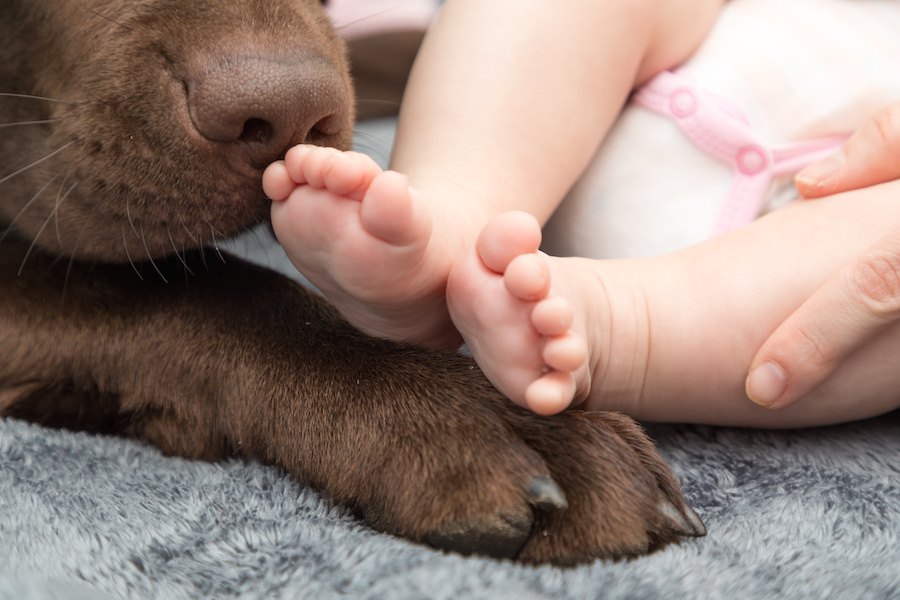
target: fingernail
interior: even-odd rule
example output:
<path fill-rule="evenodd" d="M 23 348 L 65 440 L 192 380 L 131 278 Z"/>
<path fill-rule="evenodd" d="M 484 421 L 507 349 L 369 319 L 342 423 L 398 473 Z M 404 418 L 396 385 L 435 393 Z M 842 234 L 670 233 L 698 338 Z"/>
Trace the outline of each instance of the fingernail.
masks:
<path fill-rule="evenodd" d="M 770 407 L 782 396 L 787 387 L 787 377 L 782 367 L 776 363 L 769 361 L 758 366 L 751 371 L 746 381 L 746 394 L 753 402 L 761 406 Z"/>
<path fill-rule="evenodd" d="M 800 185 L 807 187 L 816 187 L 821 185 L 844 167 L 846 160 L 843 149 L 833 154 L 802 169 L 795 177 L 795 181 Z"/>

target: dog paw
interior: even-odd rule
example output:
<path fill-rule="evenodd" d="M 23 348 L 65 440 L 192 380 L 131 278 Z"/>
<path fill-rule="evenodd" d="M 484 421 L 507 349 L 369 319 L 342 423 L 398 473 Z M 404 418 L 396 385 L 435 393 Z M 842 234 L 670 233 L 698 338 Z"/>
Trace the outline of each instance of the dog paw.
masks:
<path fill-rule="evenodd" d="M 395 400 L 380 417 L 377 438 L 356 431 L 367 439 L 356 441 L 359 461 L 344 471 L 346 495 L 339 492 L 335 498 L 355 506 L 372 527 L 444 550 L 538 563 L 575 564 L 601 558 L 622 558 L 645 554 L 685 537 L 705 535 L 703 523 L 685 502 L 675 478 L 640 427 L 630 419 L 618 414 L 573 411 L 552 417 L 541 417 L 520 409 L 486 385 L 445 384 L 438 396 L 433 390 L 408 403 Z M 335 481 L 321 482 L 324 489 L 333 491 L 341 487 Z"/>
<path fill-rule="evenodd" d="M 567 510 L 567 495 L 554 478 L 541 454 L 524 442 L 489 406 L 472 403 L 462 407 L 440 399 L 424 400 L 398 418 L 396 414 L 381 429 L 381 445 L 368 451 L 365 460 L 356 465 L 352 483 L 347 483 L 354 496 L 350 502 L 367 522 L 376 529 L 424 543 L 441 550 L 509 559 L 516 558 L 530 540 L 538 515 Z M 335 490 L 330 482 L 324 489 Z"/>
<path fill-rule="evenodd" d="M 564 510 L 541 511 L 536 519 L 533 534 L 518 556 L 522 562 L 537 563 L 575 564 L 599 558 L 626 558 L 648 553 L 685 537 L 703 536 L 707 532 L 701 520 L 686 503 L 676 480 L 643 431 L 633 420 L 616 413 L 590 413 L 574 411 L 548 419 L 538 420 L 519 415 L 514 426 L 524 440 L 541 454 L 554 478 L 567 495 L 568 507 Z"/>

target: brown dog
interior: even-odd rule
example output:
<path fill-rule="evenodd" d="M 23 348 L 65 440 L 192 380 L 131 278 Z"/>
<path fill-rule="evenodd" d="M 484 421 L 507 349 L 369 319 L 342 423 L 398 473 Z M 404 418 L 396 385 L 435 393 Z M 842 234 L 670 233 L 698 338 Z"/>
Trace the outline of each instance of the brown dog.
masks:
<path fill-rule="evenodd" d="M 261 169 L 299 141 L 348 147 L 352 136 L 353 100 L 343 48 L 316 0 L 4 0 L 0 20 L 0 230 L 8 229 L 0 248 L 0 412 L 50 425 L 129 435 L 157 445 L 163 452 L 213 460 L 239 453 L 271 462 L 354 509 L 374 528 L 453 550 L 560 563 L 641 553 L 703 530 L 665 466 L 639 428 L 624 416 L 573 412 L 548 419 L 524 413 L 495 392 L 467 358 L 368 338 L 356 332 L 318 299 L 284 277 L 203 248 L 268 218 L 268 204 L 260 189 Z"/>

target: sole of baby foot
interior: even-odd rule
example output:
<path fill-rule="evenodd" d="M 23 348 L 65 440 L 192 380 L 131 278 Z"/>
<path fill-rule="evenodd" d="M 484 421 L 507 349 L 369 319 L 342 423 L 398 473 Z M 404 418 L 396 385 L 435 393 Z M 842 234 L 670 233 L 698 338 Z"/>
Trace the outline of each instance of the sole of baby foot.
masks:
<path fill-rule="evenodd" d="M 296 186 L 283 202 L 273 202 L 272 220 L 276 235 L 294 264 L 354 326 L 374 336 L 438 347 L 455 347 L 461 341 L 446 312 L 445 285 L 453 260 L 452 253 L 438 243 L 432 234 L 432 219 L 427 207 L 410 187 L 405 176 L 391 171 L 382 171 L 369 158 L 357 153 L 343 153 L 332 149 L 303 146 L 290 150 L 283 165 L 272 165 L 267 185 L 274 192 L 283 192 L 285 171 Z"/>
<path fill-rule="evenodd" d="M 541 239 L 540 228 L 534 217 L 525 213 L 511 212 L 497 216 L 487 224 L 471 254 L 452 271 L 448 287 L 448 305 L 454 322 L 479 364 L 493 383 L 514 402 L 539 414 L 556 414 L 570 406 L 575 398 L 585 395 L 589 383 L 588 348 L 584 337 L 573 330 L 577 314 L 569 299 L 558 292 L 566 290 L 565 279 L 568 274 L 549 257 L 537 253 Z"/>

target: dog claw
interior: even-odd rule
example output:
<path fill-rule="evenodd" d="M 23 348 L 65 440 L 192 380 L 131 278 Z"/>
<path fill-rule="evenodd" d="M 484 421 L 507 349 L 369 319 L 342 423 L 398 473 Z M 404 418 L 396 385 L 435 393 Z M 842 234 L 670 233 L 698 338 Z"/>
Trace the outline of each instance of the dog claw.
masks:
<path fill-rule="evenodd" d="M 679 535 L 691 537 L 704 537 L 707 533 L 706 528 L 702 521 L 693 509 L 686 505 L 682 511 L 668 500 L 664 499 L 660 503 L 658 507 L 660 512 L 673 531 Z"/>
<path fill-rule="evenodd" d="M 565 494 L 554 480 L 545 476 L 540 476 L 532 479 L 527 491 L 529 503 L 535 508 L 542 511 L 561 510 L 568 508 L 568 503 Z"/>

